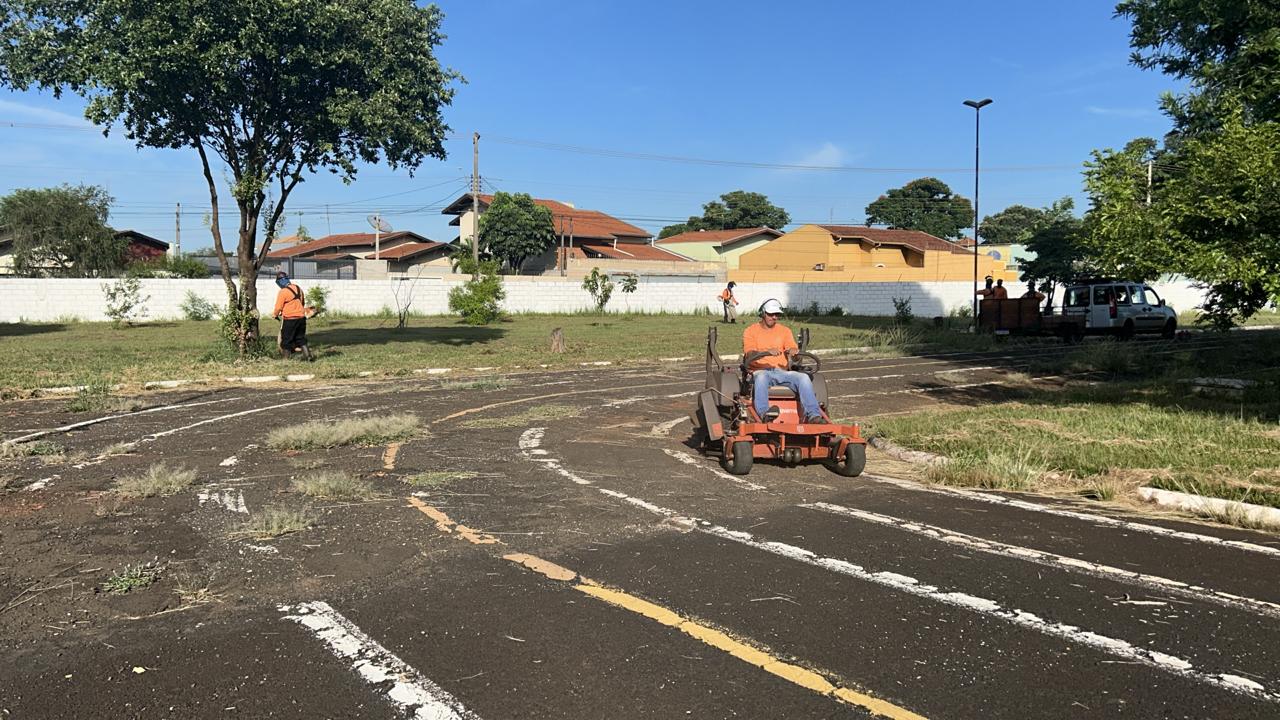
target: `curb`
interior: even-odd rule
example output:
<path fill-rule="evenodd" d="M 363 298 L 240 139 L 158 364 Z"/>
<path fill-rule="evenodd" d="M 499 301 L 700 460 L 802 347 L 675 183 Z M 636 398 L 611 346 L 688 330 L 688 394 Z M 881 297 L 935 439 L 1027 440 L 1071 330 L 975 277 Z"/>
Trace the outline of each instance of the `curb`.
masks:
<path fill-rule="evenodd" d="M 924 451 L 910 450 L 897 445 L 882 437 L 877 436 L 872 438 L 867 442 L 877 449 L 896 459 L 912 463 L 930 465 L 942 465 L 951 461 L 948 457 Z"/>
<path fill-rule="evenodd" d="M 1253 504 L 1143 486 L 1138 488 L 1138 494 L 1145 501 L 1160 505 L 1200 514 L 1211 513 L 1240 513 L 1250 521 L 1280 526 L 1280 509 Z"/>
<path fill-rule="evenodd" d="M 315 374 L 287 374 L 283 375 L 241 376 L 222 378 L 227 383 L 249 385 L 276 382 L 305 382 L 317 379 Z M 210 383 L 211 378 L 199 379 L 173 379 L 145 381 L 141 387 L 145 390 L 174 389 L 185 385 Z M 45 388 L 35 388 L 30 391 L 33 396 L 74 394 L 87 388 L 82 385 Z M 872 352 L 873 348 L 863 345 L 862 347 L 830 348 L 811 351 L 815 355 L 821 356 Z M 411 370 L 412 374 L 440 375 L 456 372 L 460 368 L 425 368 Z M 598 367 L 619 366 L 627 363 L 615 361 L 588 361 L 576 363 L 578 367 Z M 657 362 L 679 362 L 695 360 L 694 355 L 680 357 L 657 358 Z M 464 368 L 476 372 L 489 372 L 504 370 L 499 366 Z M 379 371 L 359 371 L 355 377 L 368 378 L 377 376 Z M 738 360 L 740 355 L 721 356 L 725 360 Z M 112 390 L 122 389 L 124 385 L 113 385 Z M 550 365 L 539 365 L 541 369 Z M 342 378 L 325 378 L 337 380 Z"/>

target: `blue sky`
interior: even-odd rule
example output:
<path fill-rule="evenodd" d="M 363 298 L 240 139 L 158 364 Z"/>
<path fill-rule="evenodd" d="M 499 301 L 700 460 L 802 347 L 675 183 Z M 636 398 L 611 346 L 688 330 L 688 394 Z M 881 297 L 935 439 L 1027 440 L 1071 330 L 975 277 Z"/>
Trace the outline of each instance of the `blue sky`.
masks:
<path fill-rule="evenodd" d="M 651 230 L 700 212 L 701 204 L 735 188 L 761 192 L 789 211 L 794 222 L 862 222 L 866 205 L 887 189 L 924 175 L 935 175 L 972 198 L 973 112 L 961 100 L 989 96 L 996 101 L 982 113 L 982 215 L 1015 203 L 1041 207 L 1066 194 L 1080 199 L 1080 166 L 1091 150 L 1164 133 L 1170 124 L 1156 109 L 1160 92 L 1181 87 L 1169 78 L 1128 65 L 1128 24 L 1112 18 L 1113 3 L 1090 0 L 1069 3 L 989 2 L 667 2 L 443 0 L 445 41 L 438 56 L 467 77 L 445 117 L 457 138 L 446 143 L 450 158 L 425 163 L 414 175 L 368 167 L 351 186 L 322 175 L 302 184 L 290 200 L 290 233 L 300 219 L 313 235 L 364 230 L 367 214 L 381 210 L 392 225 L 447 242 L 456 236 L 437 208 L 463 191 L 471 163 L 470 133 L 481 132 L 481 172 L 488 188 L 527 192 L 618 215 Z M 84 124 L 80 98 L 0 91 L 0 192 L 67 183 L 102 183 L 118 200 L 111 223 L 169 240 L 173 233 L 175 203 L 183 203 L 183 249 L 209 246 L 208 231 L 199 224 L 209 200 L 194 151 L 136 150 L 128 141 L 86 130 L 9 127 L 3 123 Z M 533 148 L 509 140 L 533 141 L 637 153 L 780 164 L 859 167 L 877 171 L 812 171 L 651 161 Z"/>

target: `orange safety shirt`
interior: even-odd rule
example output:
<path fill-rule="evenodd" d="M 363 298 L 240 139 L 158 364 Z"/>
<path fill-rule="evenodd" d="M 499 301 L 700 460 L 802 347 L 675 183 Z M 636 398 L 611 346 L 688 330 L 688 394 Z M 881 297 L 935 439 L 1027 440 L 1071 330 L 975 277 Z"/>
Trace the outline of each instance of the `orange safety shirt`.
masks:
<path fill-rule="evenodd" d="M 720 295 L 720 299 L 724 302 L 731 302 L 737 306 L 738 302 L 730 289 L 726 288 Z"/>
<path fill-rule="evenodd" d="M 299 319 L 305 317 L 305 310 L 304 297 L 300 288 L 296 284 L 292 284 L 279 290 L 272 315 L 289 319 Z"/>
<path fill-rule="evenodd" d="M 786 350 L 798 351 L 798 346 L 790 329 L 780 323 L 771 328 L 766 328 L 760 321 L 747 327 L 743 337 L 743 353 L 744 357 L 749 353 L 760 351 L 776 350 L 783 353 L 779 355 L 762 357 L 749 365 L 750 370 L 769 368 L 788 368 L 789 361 L 785 354 Z"/>

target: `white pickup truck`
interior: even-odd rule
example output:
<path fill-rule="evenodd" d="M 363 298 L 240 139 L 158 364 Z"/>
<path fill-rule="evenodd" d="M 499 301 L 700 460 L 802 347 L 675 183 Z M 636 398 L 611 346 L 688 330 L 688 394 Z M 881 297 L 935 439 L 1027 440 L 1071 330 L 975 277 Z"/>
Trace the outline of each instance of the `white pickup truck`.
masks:
<path fill-rule="evenodd" d="M 1140 334 L 1160 334 L 1167 338 L 1173 338 L 1177 328 L 1177 314 L 1150 286 L 1143 283 L 1114 280 L 1096 280 L 1071 285 L 1066 288 L 1062 312 L 1064 321 L 1074 317 L 1082 322 L 1083 334 L 1107 334 L 1127 338 Z"/>

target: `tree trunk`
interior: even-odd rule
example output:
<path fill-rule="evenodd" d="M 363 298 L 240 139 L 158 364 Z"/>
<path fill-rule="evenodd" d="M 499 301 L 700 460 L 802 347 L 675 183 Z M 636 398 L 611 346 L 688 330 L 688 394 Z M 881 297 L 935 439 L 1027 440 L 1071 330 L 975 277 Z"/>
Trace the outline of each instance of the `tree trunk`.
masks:
<path fill-rule="evenodd" d="M 257 290 L 256 286 L 258 266 L 257 260 L 256 235 L 259 211 L 252 203 L 239 202 L 240 222 L 237 256 L 239 272 L 239 295 L 237 307 L 239 322 L 236 333 L 239 354 L 243 357 L 248 354 L 251 344 L 255 344 L 260 336 L 260 321 L 257 305 Z"/>

